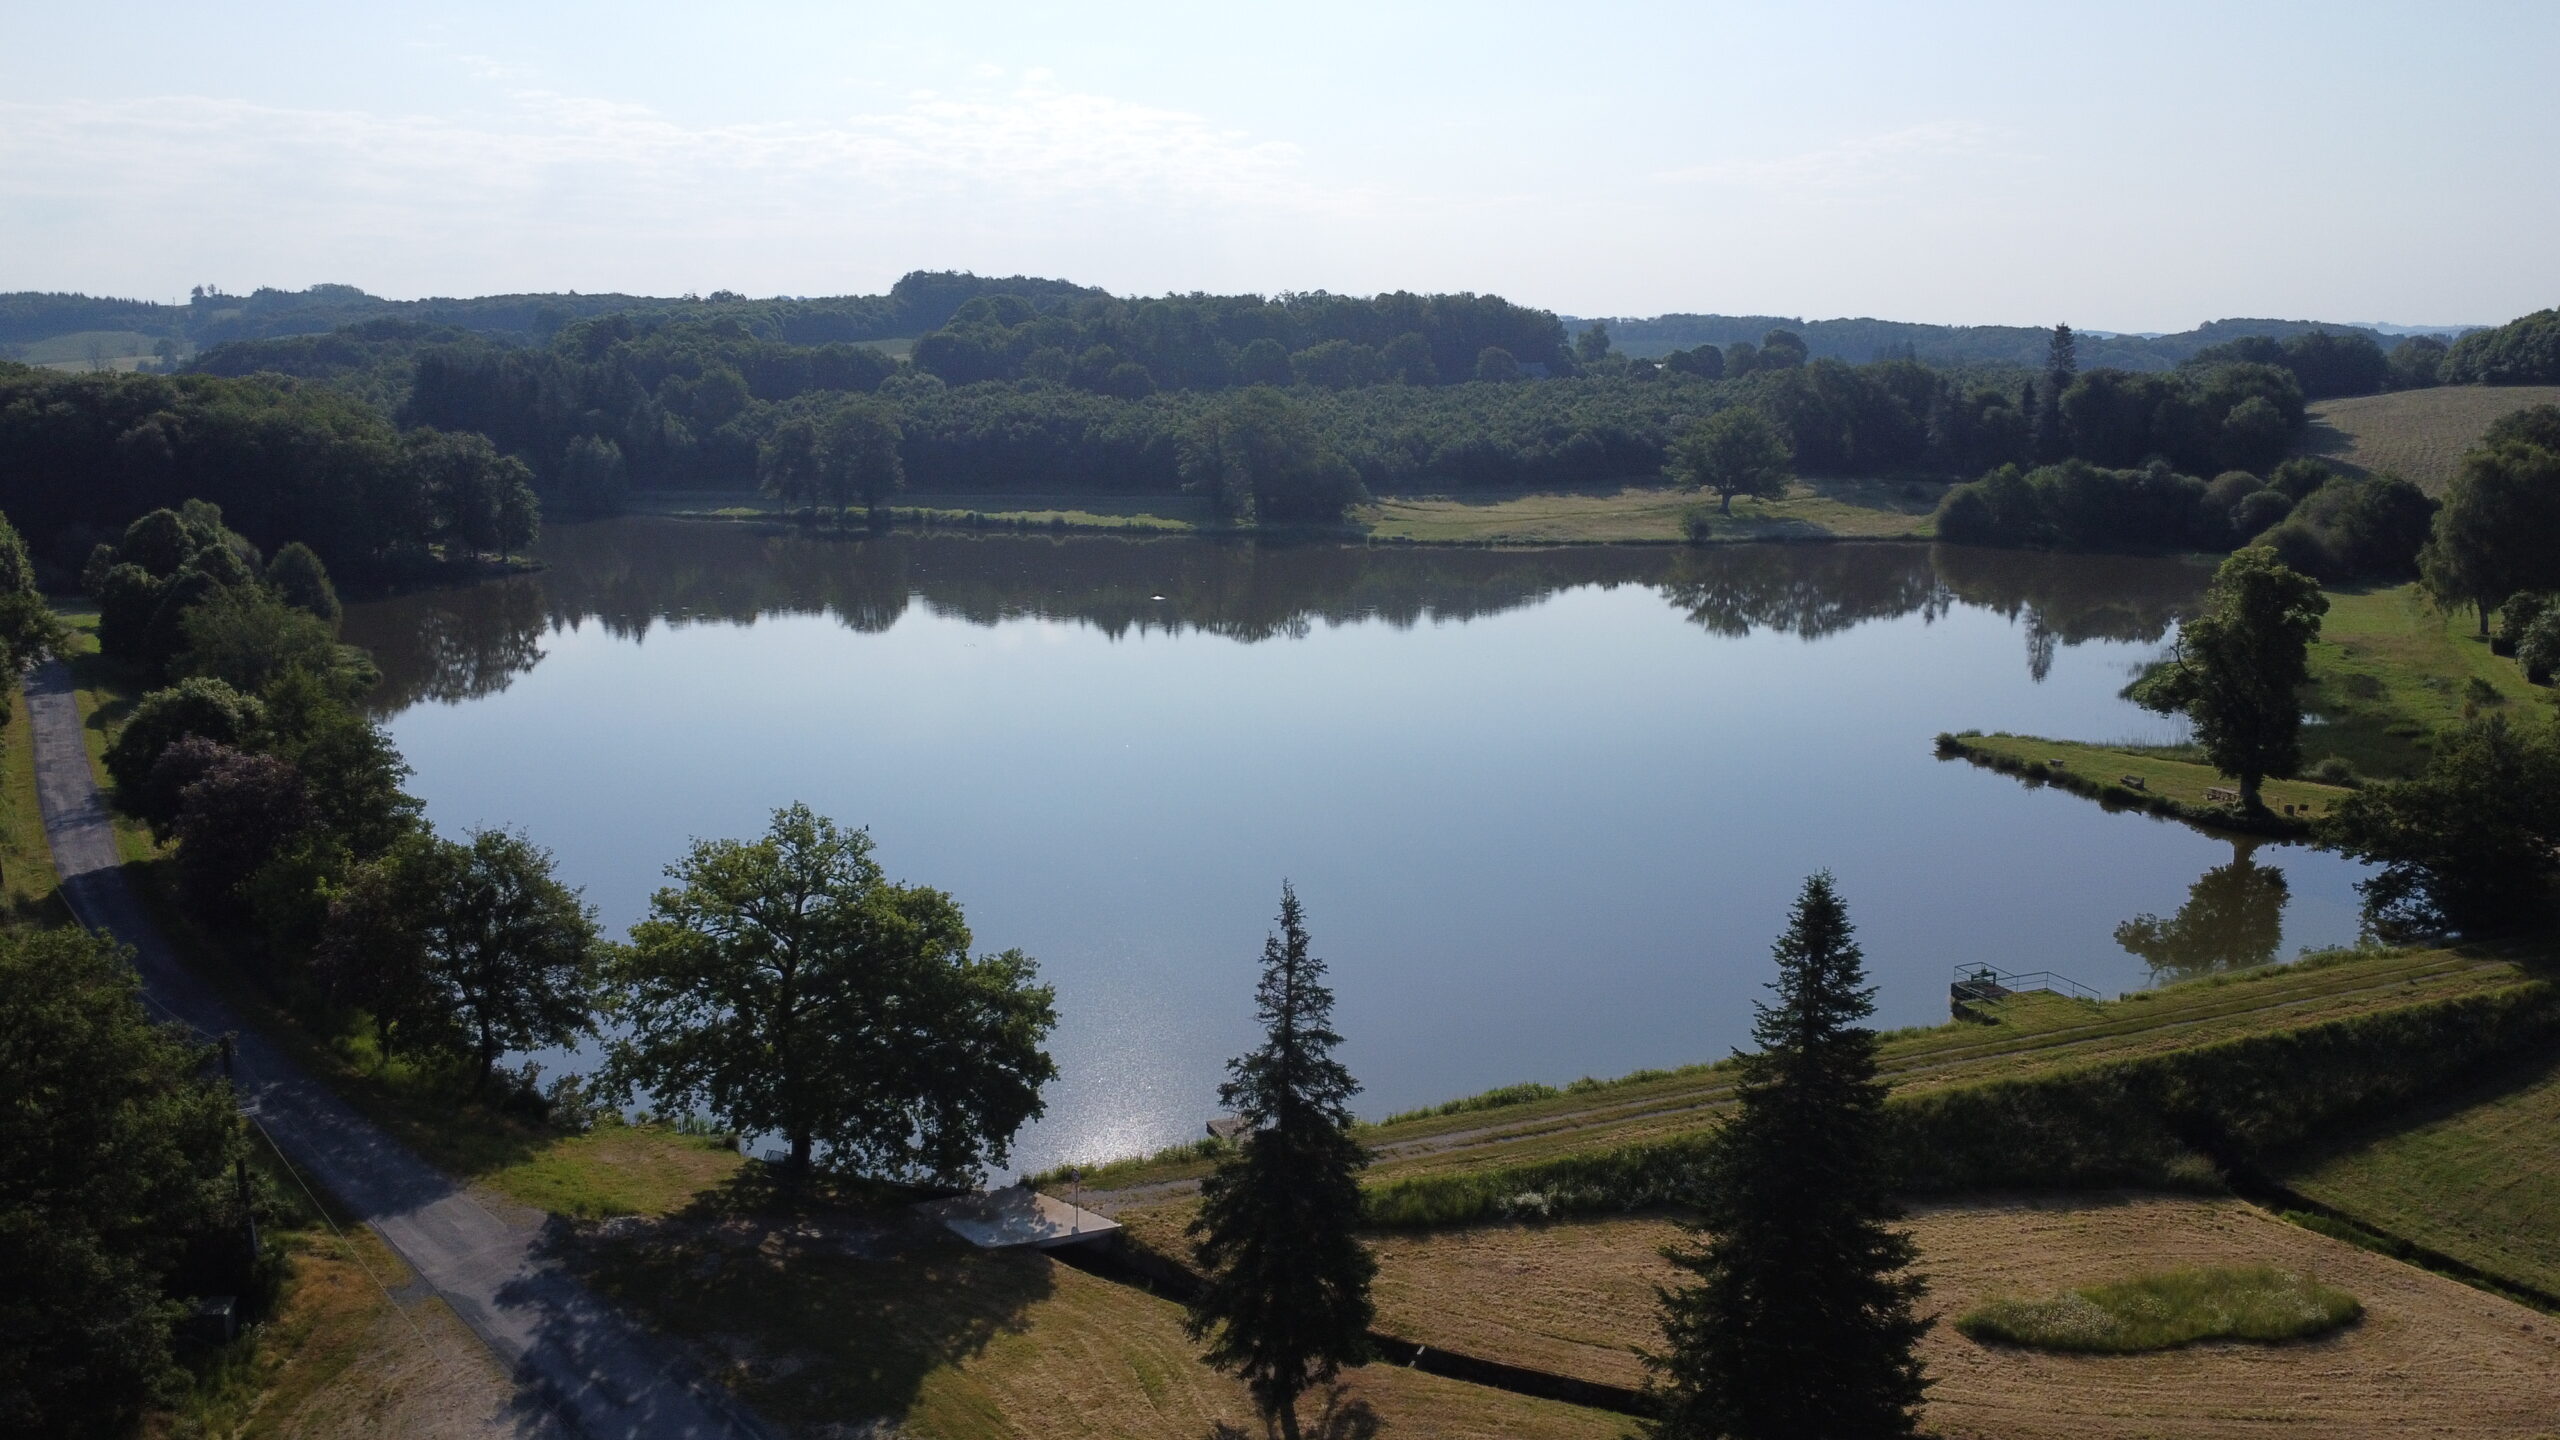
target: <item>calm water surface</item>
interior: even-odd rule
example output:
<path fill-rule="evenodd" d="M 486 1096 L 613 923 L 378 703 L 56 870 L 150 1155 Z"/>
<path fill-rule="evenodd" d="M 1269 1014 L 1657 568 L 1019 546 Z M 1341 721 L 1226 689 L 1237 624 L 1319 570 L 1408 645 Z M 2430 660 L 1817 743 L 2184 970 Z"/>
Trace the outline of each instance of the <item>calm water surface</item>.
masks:
<path fill-rule="evenodd" d="M 948 889 L 965 905 L 980 949 L 1026 948 L 1058 989 L 1060 1078 L 1014 1166 L 1104 1157 L 1193 1137 L 1212 1111 L 1223 1061 L 1251 1042 L 1250 990 L 1282 876 L 1295 881 L 1338 994 L 1338 1022 L 1370 1116 L 1520 1080 L 1560 1081 L 1718 1057 L 1744 1039 L 1786 908 L 1807 872 L 1832 869 L 1859 925 L 1886 1027 L 1941 1020 L 1952 965 L 2057 970 L 2104 991 L 2355 939 L 2357 866 L 2319 852 L 2222 840 L 1932 757 L 1935 732 L 1974 727 L 2096 739 L 2176 737 L 2116 694 L 2210 575 L 2189 562 L 1880 546 L 1475 551 L 1000 537 L 801 538 L 748 527 L 636 519 L 555 528 L 539 575 L 358 606 L 347 629 L 383 661 L 385 717 L 441 830 L 517 826 L 548 847 L 618 935 L 693 836 L 749 836 L 793 799 L 872 832 L 891 875 Z"/>

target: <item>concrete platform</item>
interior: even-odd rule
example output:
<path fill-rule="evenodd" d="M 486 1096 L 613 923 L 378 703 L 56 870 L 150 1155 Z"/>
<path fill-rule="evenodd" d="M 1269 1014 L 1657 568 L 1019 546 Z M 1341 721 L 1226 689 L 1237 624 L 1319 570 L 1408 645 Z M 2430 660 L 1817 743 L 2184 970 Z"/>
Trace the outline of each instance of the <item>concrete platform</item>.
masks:
<path fill-rule="evenodd" d="M 915 1208 L 979 1248 L 998 1249 L 1026 1247 L 1046 1249 L 1103 1239 L 1119 1230 L 1117 1222 L 1017 1184 L 998 1190 L 921 1203 Z"/>

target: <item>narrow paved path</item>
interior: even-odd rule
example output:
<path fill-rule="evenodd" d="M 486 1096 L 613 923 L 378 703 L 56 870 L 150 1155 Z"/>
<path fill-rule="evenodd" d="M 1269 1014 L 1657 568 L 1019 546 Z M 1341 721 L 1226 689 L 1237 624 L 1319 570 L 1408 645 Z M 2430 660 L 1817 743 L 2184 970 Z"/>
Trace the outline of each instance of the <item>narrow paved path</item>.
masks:
<path fill-rule="evenodd" d="M 185 969 L 140 904 L 122 870 L 104 794 L 92 768 L 68 670 L 56 660 L 32 672 L 26 684 L 42 813 L 64 894 L 76 918 L 129 944 L 147 995 L 161 1010 L 210 1035 L 238 1034 L 235 1076 L 245 1108 L 298 1168 L 380 1235 L 517 1376 L 528 1412 L 550 1409 L 589 1440 L 765 1440 L 767 1431 L 654 1337 L 604 1303 L 540 1252 L 541 1229 L 507 1224 L 462 1187 L 365 1119 L 236 1017 L 211 990 Z"/>

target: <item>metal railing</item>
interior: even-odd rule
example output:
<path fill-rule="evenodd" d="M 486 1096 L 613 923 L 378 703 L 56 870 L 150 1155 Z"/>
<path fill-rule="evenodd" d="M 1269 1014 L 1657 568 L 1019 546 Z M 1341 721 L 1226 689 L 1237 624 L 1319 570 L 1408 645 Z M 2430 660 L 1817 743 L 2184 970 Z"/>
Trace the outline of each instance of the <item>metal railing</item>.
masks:
<path fill-rule="evenodd" d="M 2009 993 L 2041 991 L 2059 994 L 2072 998 L 2095 1001 L 2103 998 L 2099 992 L 2057 972 L 2046 970 L 2031 972 L 2005 972 L 1989 966 L 1959 965 L 1953 967 L 1952 984 L 1957 987 L 1990 986 Z"/>

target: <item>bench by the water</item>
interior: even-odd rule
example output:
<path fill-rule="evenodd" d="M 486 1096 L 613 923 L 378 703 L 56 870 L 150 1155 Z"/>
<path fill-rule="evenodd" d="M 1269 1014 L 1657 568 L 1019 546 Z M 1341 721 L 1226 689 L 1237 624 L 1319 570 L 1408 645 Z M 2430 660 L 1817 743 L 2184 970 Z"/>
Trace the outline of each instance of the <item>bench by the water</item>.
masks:
<path fill-rule="evenodd" d="M 2147 781 L 2141 776 L 2133 774 L 2120 775 L 2120 784 L 2127 788 L 2139 791 L 2147 790 Z"/>
<path fill-rule="evenodd" d="M 2208 803 L 2219 803 L 2238 804 L 2241 798 L 2240 792 L 2233 787 L 2207 787 L 2205 797 Z"/>
<path fill-rule="evenodd" d="M 915 1209 L 978 1247 L 987 1249 L 1028 1248 L 1048 1249 L 1100 1240 L 1118 1233 L 1119 1225 L 1109 1218 L 1033 1191 L 1025 1184 L 920 1203 Z"/>

